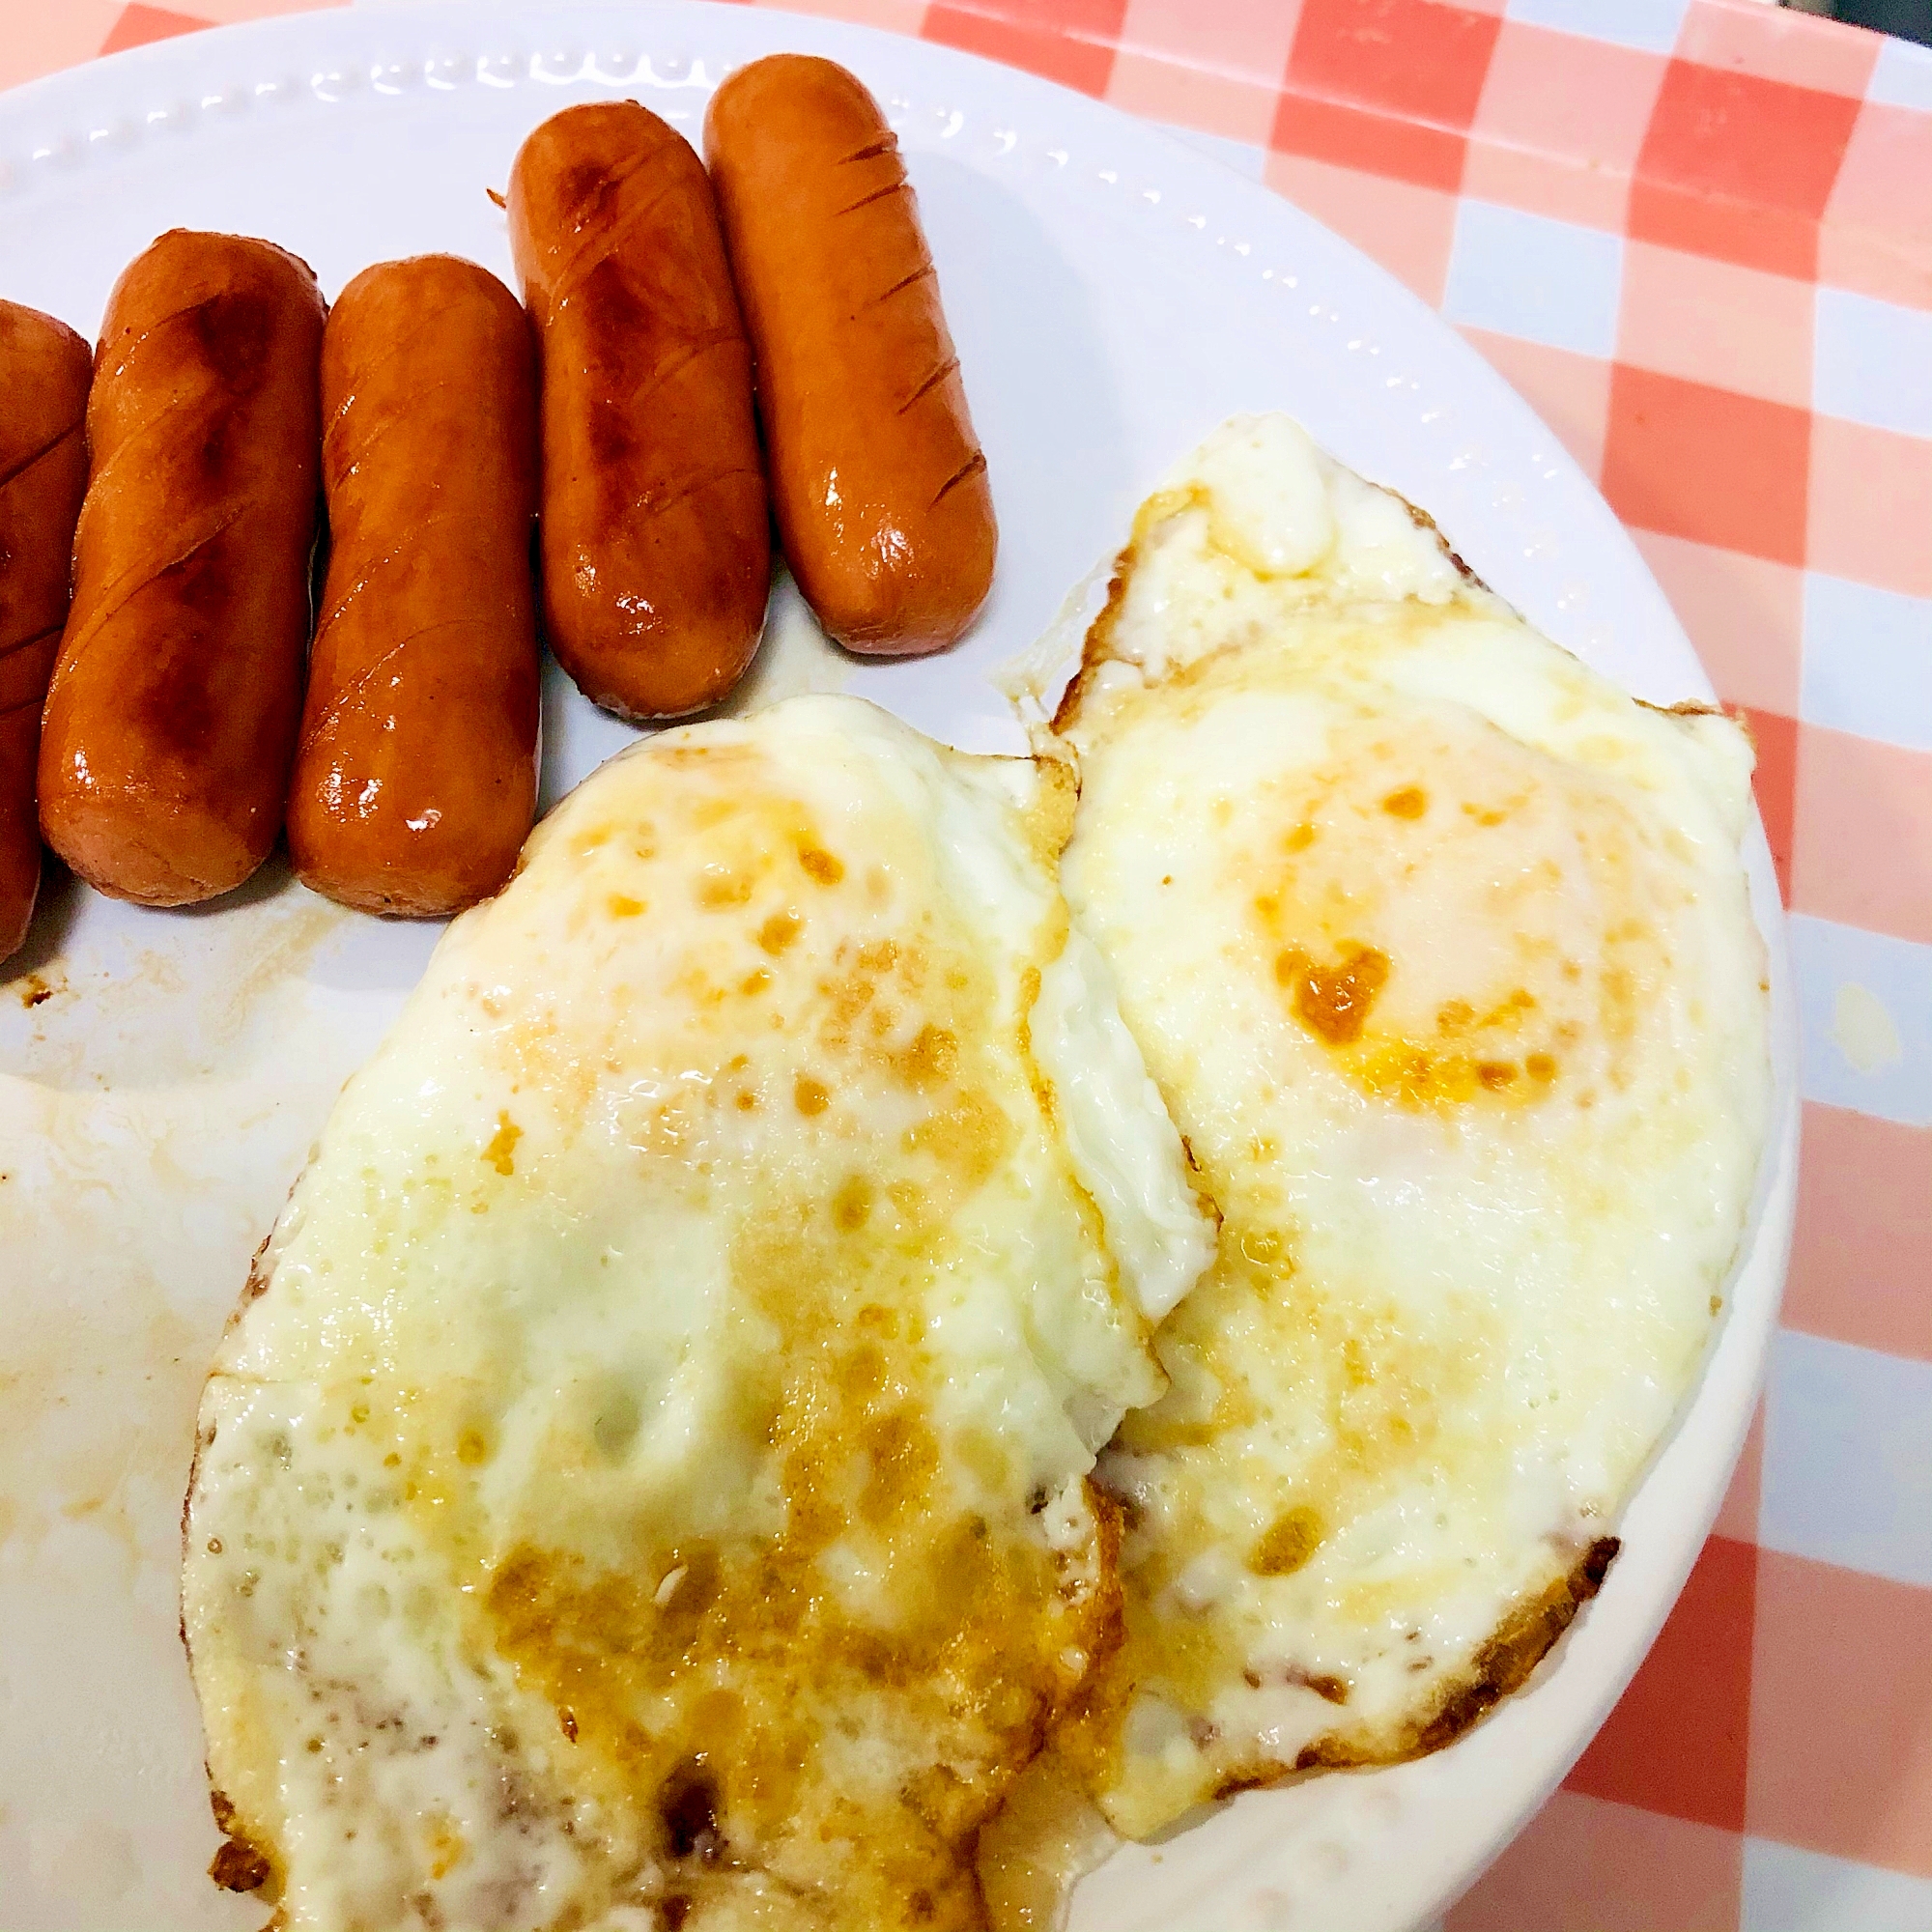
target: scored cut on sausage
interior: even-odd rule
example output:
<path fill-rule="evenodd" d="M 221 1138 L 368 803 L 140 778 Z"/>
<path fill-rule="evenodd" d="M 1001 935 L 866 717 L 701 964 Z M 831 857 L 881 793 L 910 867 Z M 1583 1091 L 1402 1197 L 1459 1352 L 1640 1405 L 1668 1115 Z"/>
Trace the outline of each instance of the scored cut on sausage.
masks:
<path fill-rule="evenodd" d="M 318 358 L 326 308 L 310 269 L 288 252 L 263 241 L 177 230 L 162 236 L 126 270 L 109 298 L 87 411 L 91 473 L 74 541 L 74 597 L 47 696 L 39 764 L 41 824 L 47 841 L 81 877 L 110 895 L 160 906 L 197 902 L 241 885 L 265 860 L 279 833 L 300 706 L 318 494 L 319 440 Z"/>
<path fill-rule="evenodd" d="M 870 93 L 845 69 L 818 57 L 774 55 L 736 71 L 715 94 L 705 120 L 705 150 L 753 348 L 772 499 L 786 559 L 808 601 L 830 635 L 859 653 L 903 655 L 934 651 L 956 641 L 978 612 L 991 584 L 998 538 L 984 458 L 972 427 L 962 380 L 899 145 Z"/>
<path fill-rule="evenodd" d="M 376 265 L 352 279 L 331 309 L 322 340 L 323 470 L 330 547 L 286 824 L 296 873 L 314 890 L 361 910 L 430 917 L 447 915 L 496 892 L 508 877 L 534 817 L 538 776 L 539 671 L 530 552 L 537 490 L 536 360 L 529 321 L 510 290 L 478 265 L 443 254 Z"/>
<path fill-rule="evenodd" d="M 640 719 L 682 715 L 721 700 L 748 668 L 761 633 L 770 582 L 769 519 L 752 398 L 750 354 L 704 166 L 677 131 L 634 100 L 574 106 L 547 120 L 522 144 L 511 172 L 506 202 L 514 259 L 538 333 L 542 385 L 541 589 L 546 633 L 558 661 L 589 697 L 619 715 Z"/>
<path fill-rule="evenodd" d="M 71 540 L 87 479 L 85 415 L 93 355 L 86 341 L 66 325 L 34 309 L 0 299 L 0 962 L 15 952 L 26 936 L 42 878 L 42 846 L 37 809 L 37 765 L 43 706 L 69 608 Z"/>

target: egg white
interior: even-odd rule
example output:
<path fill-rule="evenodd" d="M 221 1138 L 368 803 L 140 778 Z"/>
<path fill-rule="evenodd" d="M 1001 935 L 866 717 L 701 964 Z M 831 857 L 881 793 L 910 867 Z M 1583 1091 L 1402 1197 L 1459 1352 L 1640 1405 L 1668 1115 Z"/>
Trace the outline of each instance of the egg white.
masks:
<path fill-rule="evenodd" d="M 1127 1643 L 1064 1747 L 1118 1830 L 1144 1837 L 1202 1799 L 1304 1769 L 1399 1759 L 1445 1744 L 1526 1675 L 1604 1576 L 1619 1507 L 1696 1372 L 1745 1222 L 1769 1104 L 1765 964 L 1739 862 L 1752 755 L 1744 731 L 1722 715 L 1644 707 L 1542 638 L 1464 573 L 1426 519 L 1329 460 L 1290 418 L 1238 418 L 1210 439 L 1145 506 L 1056 727 L 1080 759 L 1084 788 L 1062 873 L 1069 906 L 1118 976 L 1122 1009 L 1223 1218 L 1216 1263 L 1156 1338 L 1170 1391 L 1125 1422 L 1101 1469 L 1126 1505 Z"/>
<path fill-rule="evenodd" d="M 1068 923 L 1053 878 L 1073 790 L 1065 766 L 952 754 L 855 699 L 801 696 L 753 718 L 671 730 L 611 762 L 545 821 L 507 891 L 453 925 L 383 1049 L 348 1086 L 264 1254 L 207 1386 L 185 1530 L 184 1611 L 232 1883 L 259 1879 L 289 1932 L 980 1923 L 970 1858 L 978 1828 L 1118 1632 L 1114 1520 L 1084 1479 L 1123 1410 L 1161 1390 L 1149 1335 L 1212 1250 L 1175 1133 L 1117 1012 L 1107 969 Z"/>

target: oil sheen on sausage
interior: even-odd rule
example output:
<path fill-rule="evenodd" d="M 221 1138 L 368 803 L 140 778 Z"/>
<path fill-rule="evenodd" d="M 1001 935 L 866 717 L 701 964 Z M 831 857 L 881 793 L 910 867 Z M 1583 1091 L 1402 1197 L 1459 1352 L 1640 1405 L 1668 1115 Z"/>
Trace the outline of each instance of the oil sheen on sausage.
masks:
<path fill-rule="evenodd" d="M 318 357 L 326 309 L 310 270 L 268 242 L 176 230 L 163 236 L 126 270 L 109 299 L 87 410 L 92 470 L 74 542 L 74 596 L 44 712 L 39 770 L 42 832 L 78 874 L 107 894 L 159 906 L 201 901 L 241 885 L 265 860 L 279 833 L 298 724 L 310 611 L 309 568 L 318 506 L 319 438 Z"/>
<path fill-rule="evenodd" d="M 535 362 L 530 325 L 513 294 L 483 268 L 447 255 L 431 255 L 371 267 L 345 287 L 329 314 L 322 344 L 323 472 L 331 545 L 286 824 L 297 875 L 314 890 L 364 911 L 444 916 L 494 893 L 509 875 L 533 818 L 537 787 L 539 675 L 529 546 L 536 505 L 537 424 Z"/>
<path fill-rule="evenodd" d="M 705 149 L 754 355 L 772 496 L 786 560 L 825 630 L 855 652 L 923 654 L 955 642 L 981 606 L 991 583 L 997 542 L 992 497 L 904 162 L 877 103 L 851 72 L 824 59 L 778 54 L 738 71 L 716 93 L 705 122 Z"/>
<path fill-rule="evenodd" d="M 88 344 L 68 326 L 35 310 L 0 299 L 0 962 L 15 952 L 25 937 L 41 880 L 42 849 L 36 804 L 36 770 L 43 705 L 69 606 L 71 543 L 88 474 L 84 420 L 92 363 Z"/>
<path fill-rule="evenodd" d="M 716 702 L 733 687 L 757 647 L 770 584 L 769 521 L 751 388 L 750 354 L 705 172 L 694 150 L 674 129 L 634 100 L 573 106 L 542 124 L 523 144 L 511 172 L 507 203 L 512 249 L 540 342 L 543 437 L 541 526 L 542 607 L 549 641 L 560 663 L 592 700 L 629 718 L 675 717 Z"/>

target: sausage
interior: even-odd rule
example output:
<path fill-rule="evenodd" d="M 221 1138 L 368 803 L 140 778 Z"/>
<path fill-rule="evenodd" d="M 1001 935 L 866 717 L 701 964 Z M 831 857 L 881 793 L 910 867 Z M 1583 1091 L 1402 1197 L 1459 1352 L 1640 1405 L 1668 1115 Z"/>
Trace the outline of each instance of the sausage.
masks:
<path fill-rule="evenodd" d="M 88 344 L 66 325 L 32 309 L 0 300 L 0 961 L 14 954 L 25 938 L 41 880 L 42 849 L 36 804 L 36 772 L 43 705 L 68 610 L 71 538 L 88 475 L 84 419 L 93 358 Z"/>
<path fill-rule="evenodd" d="M 279 833 L 299 711 L 317 504 L 320 432 L 317 371 L 325 310 L 312 271 L 295 257 L 266 242 L 176 230 L 160 238 L 124 271 L 109 299 L 86 414 L 93 466 L 74 541 L 74 598 L 48 693 L 39 764 L 41 824 L 47 841 L 80 876 L 109 895 L 161 906 L 202 901 L 241 884 L 262 864 Z"/>
<path fill-rule="evenodd" d="M 753 348 L 774 508 L 786 559 L 805 596 L 828 633 L 854 651 L 894 656 L 932 652 L 957 640 L 980 607 L 991 584 L 998 537 L 984 458 L 972 428 L 961 377 L 898 144 L 872 97 L 849 71 L 824 59 L 778 54 L 737 71 L 715 94 L 705 121 L 704 145 Z"/>
<path fill-rule="evenodd" d="M 634 100 L 577 105 L 547 120 L 526 140 L 511 169 L 507 204 L 513 256 L 539 336 L 542 393 L 542 613 L 557 660 L 592 700 L 627 718 L 673 717 L 724 697 L 751 661 L 761 631 L 770 583 L 770 527 L 751 388 L 751 358 L 707 177 L 694 150 L 674 129 Z"/>
<path fill-rule="evenodd" d="M 345 287 L 327 320 L 321 354 L 322 466 L 331 545 L 286 820 L 295 871 L 312 889 L 363 911 L 444 916 L 495 892 L 507 878 L 533 820 L 537 792 L 540 673 L 529 554 L 537 493 L 536 361 L 529 322 L 510 290 L 481 267 L 443 254 L 371 267 Z"/>

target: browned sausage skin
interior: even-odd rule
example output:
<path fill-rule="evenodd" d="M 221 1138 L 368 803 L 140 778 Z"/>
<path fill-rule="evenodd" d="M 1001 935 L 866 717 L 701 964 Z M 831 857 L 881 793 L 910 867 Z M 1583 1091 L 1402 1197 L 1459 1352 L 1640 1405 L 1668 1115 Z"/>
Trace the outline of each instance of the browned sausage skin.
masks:
<path fill-rule="evenodd" d="M 635 100 L 570 107 L 543 124 L 523 143 L 510 175 L 507 205 L 513 255 L 539 335 L 542 381 L 541 589 L 546 629 L 556 658 L 590 698 L 625 717 L 676 717 L 718 701 L 734 686 L 757 647 L 769 587 L 769 522 L 751 390 L 750 355 L 704 168 L 685 139 Z"/>
<path fill-rule="evenodd" d="M 997 539 L 991 494 L 903 160 L 878 105 L 854 75 L 825 59 L 779 54 L 738 71 L 715 94 L 705 123 L 705 149 L 754 355 L 773 503 L 785 554 L 801 589 L 829 634 L 857 652 L 900 655 L 934 651 L 957 640 L 980 607 L 991 584 Z"/>
<path fill-rule="evenodd" d="M 173 230 L 133 261 L 110 296 L 87 412 L 92 472 L 74 541 L 74 598 L 46 701 L 39 766 L 42 831 L 75 872 L 107 894 L 158 906 L 195 902 L 241 885 L 269 854 L 279 831 L 301 698 L 320 441 L 317 366 L 325 309 L 312 272 L 295 257 L 266 242 Z"/>
<path fill-rule="evenodd" d="M 330 311 L 322 345 L 323 471 L 331 545 L 286 824 L 296 872 L 312 889 L 363 911 L 443 916 L 495 892 L 507 878 L 533 819 L 537 788 L 540 675 L 528 549 L 536 506 L 537 433 L 535 358 L 529 322 L 509 289 L 479 266 L 436 254 L 371 267 L 349 283 Z"/>
<path fill-rule="evenodd" d="M 36 774 L 43 704 L 68 610 L 71 539 L 88 474 L 84 420 L 93 359 L 87 342 L 65 325 L 33 309 L 0 300 L 0 962 L 16 952 L 27 932 L 41 878 L 42 850 L 36 802 Z"/>

